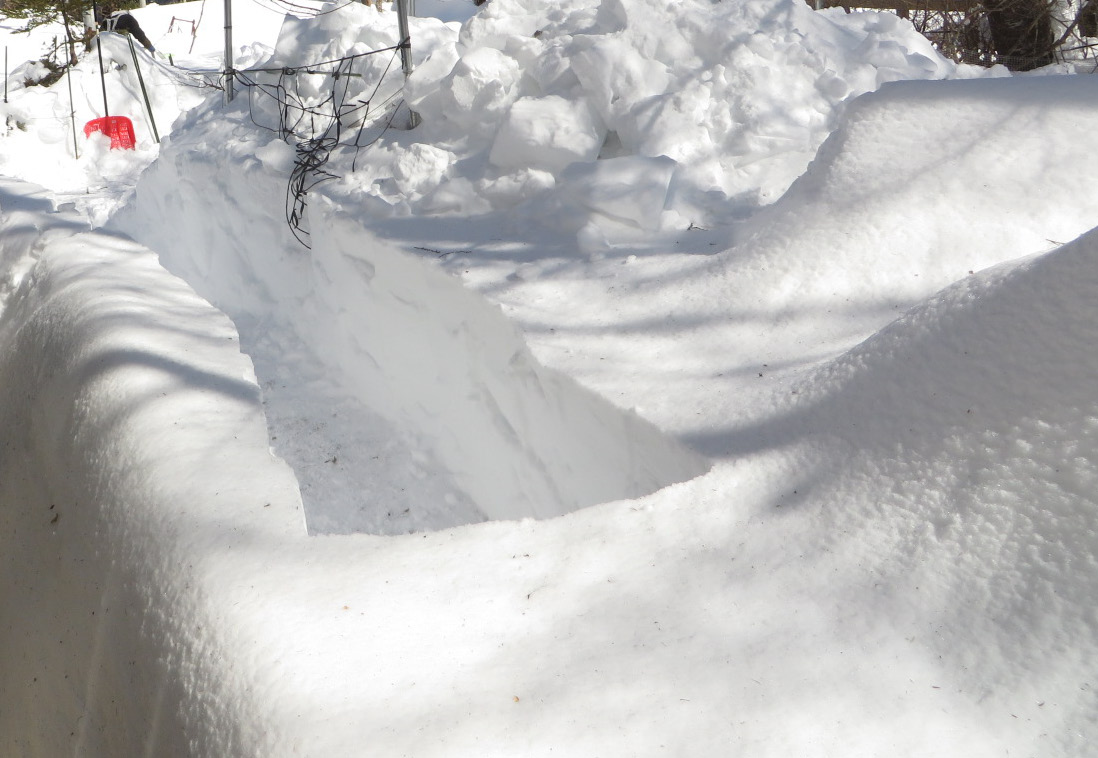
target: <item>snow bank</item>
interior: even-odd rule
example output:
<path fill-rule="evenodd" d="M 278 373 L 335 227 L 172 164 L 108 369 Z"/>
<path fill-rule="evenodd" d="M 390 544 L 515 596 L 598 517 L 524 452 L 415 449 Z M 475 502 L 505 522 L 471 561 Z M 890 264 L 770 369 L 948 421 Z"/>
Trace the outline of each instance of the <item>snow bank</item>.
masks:
<path fill-rule="evenodd" d="M 0 464 L 3 518 L 5 586 L 2 649 L 28 652 L 8 663 L 0 690 L 7 753 L 312 756 L 369 752 L 423 756 L 588 754 L 607 748 L 632 755 L 819 754 L 990 756 L 1009 751 L 1076 756 L 1094 739 L 1095 624 L 1087 603 L 1094 586 L 1094 404 L 1085 393 L 1093 371 L 1095 237 L 1011 268 L 968 278 L 800 385 L 801 404 L 769 448 L 642 499 L 587 509 L 545 521 L 497 522 L 424 535 L 305 537 L 289 471 L 269 458 L 249 363 L 238 353 L 231 326 L 134 244 L 102 234 L 69 236 L 64 224 L 21 277 L 0 321 L 0 391 L 8 440 Z M 12 227 L 52 227 L 43 211 L 17 216 L 4 204 Z"/>
<path fill-rule="evenodd" d="M 970 277 L 944 291 L 801 384 L 804 414 L 787 420 L 789 430 L 841 440 L 848 458 L 810 492 L 822 508 L 812 519 L 823 550 L 836 552 L 836 570 L 879 599 L 876 607 L 956 672 L 956 685 L 1001 720 L 1004 712 L 1045 725 L 1030 735 L 1033 753 L 1072 755 L 1085 753 L 1098 725 L 1093 704 L 1098 628 L 1091 601 L 1098 589 L 1098 404 L 1091 387 L 1098 365 L 1092 345 L 1098 337 L 1098 231 L 1053 252 Z"/>
<path fill-rule="evenodd" d="M 890 85 L 841 113 L 848 96 L 896 77 L 969 75 L 926 54 L 907 26 L 876 14 L 813 14 L 791 3 L 678 3 L 675 20 L 646 1 L 546 6 L 495 2 L 465 28 L 423 21 L 439 43 L 410 86 L 426 118 L 418 130 L 388 132 L 345 181 L 311 197 L 312 252 L 297 247 L 282 224 L 284 180 L 294 152 L 247 120 L 245 103 L 188 114 L 116 221 L 234 318 L 262 379 L 262 397 L 230 323 L 157 265 L 149 250 L 6 192 L 0 248 L 0 504 L 0 642 L 0 753 L 9 754 L 280 756 L 821 755 L 1085 755 L 1098 735 L 1093 696 L 1098 648 L 1094 612 L 1098 409 L 1086 393 L 1093 376 L 1097 240 L 1091 232 L 1094 193 L 1076 157 L 1096 94 L 1085 79 Z M 274 411 L 270 443 L 293 453 L 314 533 L 365 528 L 383 533 L 483 519 L 482 497 L 510 517 L 575 496 L 622 497 L 649 475 L 647 494 L 543 519 L 501 520 L 403 536 L 307 535 L 291 471 L 270 457 L 262 410 Z M 293 25 L 303 58 L 386 40 L 378 14 L 353 8 Z M 714 455 L 708 473 L 648 492 L 708 464 L 529 358 L 514 322 L 575 375 Z M 839 130 L 783 200 L 730 231 L 667 233 L 684 218 L 727 222 L 798 172 L 831 122 Z M 507 318 L 407 248 L 429 247 L 507 306 Z M 386 504 L 418 476 L 413 515 L 355 510 L 363 492 Z M 375 437 L 304 459 L 335 421 Z M 604 243 L 588 260 L 528 219 Z M 363 474 L 339 493 L 323 488 L 344 465 Z M 421 214 L 498 212 L 463 226 Z M 608 232 L 643 235 L 645 244 L 613 246 Z M 506 215 L 526 236 L 507 237 L 496 225 Z M 548 119 L 560 119 L 572 139 L 557 142 Z"/>
<path fill-rule="evenodd" d="M 232 324 L 159 266 L 151 252 L 118 237 L 90 232 L 75 214 L 57 212 L 25 185 L 4 184 L 1 197 L 7 295 L 0 323 L 0 406 L 6 442 L 0 455 L 0 619 L 0 649 L 6 651 L 0 686 L 0 752 L 9 755 L 233 754 L 232 743 L 249 719 L 247 702 L 232 693 L 242 677 L 222 671 L 222 647 L 236 632 L 207 601 L 211 586 L 236 596 L 258 567 L 240 561 L 252 543 L 305 534 L 293 474 L 268 453 L 264 422 L 250 362 L 240 354 Z"/>
<path fill-rule="evenodd" d="M 804 308 L 855 302 L 870 296 L 880 302 L 913 303 L 973 272 L 1012 258 L 1048 250 L 1083 234 L 1098 218 L 1098 180 L 1080 167 L 1081 146 L 1087 144 L 1090 122 L 1098 117 L 1098 81 L 1094 77 L 1072 76 L 927 83 L 898 82 L 857 100 L 808 170 L 779 202 L 758 214 L 736 231 L 736 244 L 721 261 L 727 283 L 738 290 L 748 278 L 751 292 L 765 298 L 771 307 Z"/>

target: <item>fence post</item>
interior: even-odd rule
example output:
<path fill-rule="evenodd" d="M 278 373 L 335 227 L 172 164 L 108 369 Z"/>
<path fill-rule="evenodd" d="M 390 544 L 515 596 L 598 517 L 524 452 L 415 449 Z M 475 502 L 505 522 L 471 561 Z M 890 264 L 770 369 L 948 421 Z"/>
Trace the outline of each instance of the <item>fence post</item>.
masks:
<path fill-rule="evenodd" d="M 231 103 L 234 97 L 234 80 L 232 38 L 231 9 L 231 0 L 224 0 L 225 30 L 225 51 L 224 58 L 225 80 L 225 104 Z"/>

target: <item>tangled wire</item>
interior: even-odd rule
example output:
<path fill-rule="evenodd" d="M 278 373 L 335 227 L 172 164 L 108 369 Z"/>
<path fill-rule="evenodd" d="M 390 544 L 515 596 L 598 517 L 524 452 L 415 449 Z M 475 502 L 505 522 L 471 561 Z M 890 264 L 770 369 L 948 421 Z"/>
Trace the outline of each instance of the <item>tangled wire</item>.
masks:
<path fill-rule="evenodd" d="M 388 95 L 381 95 L 382 87 L 401 51 L 409 45 L 405 39 L 401 44 L 304 66 L 244 70 L 231 72 L 237 82 L 248 90 L 249 118 L 257 127 L 276 133 L 280 139 L 294 142 L 296 159 L 287 187 L 285 206 L 286 220 L 296 239 L 308 249 L 309 231 L 304 227 L 308 193 L 320 184 L 340 177 L 327 168 L 332 153 L 341 146 L 353 150 L 352 172 L 360 150 L 375 143 L 392 125 L 400 105 L 400 87 Z M 352 95 L 352 83 L 365 79 L 366 74 L 353 69 L 363 59 L 390 52 L 390 58 L 368 93 L 365 87 L 354 87 L 356 94 Z M 330 85 L 318 91 L 318 96 L 306 97 L 301 94 L 301 76 L 322 76 L 330 79 Z M 275 124 L 263 123 L 264 116 L 257 113 L 257 96 L 275 104 Z M 268 83 L 259 81 L 258 75 L 274 75 L 275 81 Z M 354 139 L 343 141 L 348 127 L 354 128 Z"/>

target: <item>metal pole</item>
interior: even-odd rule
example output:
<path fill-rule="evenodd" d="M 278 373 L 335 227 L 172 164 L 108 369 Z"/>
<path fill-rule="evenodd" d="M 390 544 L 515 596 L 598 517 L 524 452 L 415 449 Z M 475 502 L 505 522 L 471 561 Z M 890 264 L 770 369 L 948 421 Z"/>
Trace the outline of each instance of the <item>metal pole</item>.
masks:
<path fill-rule="evenodd" d="M 403 72 L 406 80 L 413 71 L 408 15 L 408 3 L 414 3 L 414 0 L 396 0 L 398 15 L 398 24 L 400 39 L 400 48 Z M 421 122 L 419 114 L 414 111 L 409 111 L 409 128 L 415 129 Z"/>
<path fill-rule="evenodd" d="M 4 68 L 4 104 L 8 103 L 8 47 L 5 45 Z"/>
<path fill-rule="evenodd" d="M 140 87 L 148 114 L 150 124 L 156 143 L 160 144 L 160 139 L 158 133 L 153 112 L 141 71 L 132 36 L 128 36 L 130 50 L 137 75 Z"/>
<path fill-rule="evenodd" d="M 71 82 L 71 71 L 72 65 L 66 68 L 66 75 L 70 100 L 70 120 L 72 128 L 74 147 L 74 155 L 79 160 L 79 153 L 76 128 L 75 123 L 75 111 L 73 101 Z"/>
<path fill-rule="evenodd" d="M 101 47 L 100 36 L 97 32 L 96 38 L 97 50 L 100 69 L 104 108 L 104 118 L 109 117 L 109 112 L 106 87 L 105 82 L 105 75 Z"/>
<path fill-rule="evenodd" d="M 400 38 L 401 54 L 402 66 L 405 77 L 409 76 L 413 71 L 412 65 L 407 2 L 408 4 L 409 0 L 397 0 L 398 20 L 398 26 Z"/>
<path fill-rule="evenodd" d="M 225 51 L 224 58 L 225 80 L 225 104 L 231 103 L 234 97 L 234 80 L 232 35 L 231 12 L 231 0 L 224 0 L 225 30 Z"/>

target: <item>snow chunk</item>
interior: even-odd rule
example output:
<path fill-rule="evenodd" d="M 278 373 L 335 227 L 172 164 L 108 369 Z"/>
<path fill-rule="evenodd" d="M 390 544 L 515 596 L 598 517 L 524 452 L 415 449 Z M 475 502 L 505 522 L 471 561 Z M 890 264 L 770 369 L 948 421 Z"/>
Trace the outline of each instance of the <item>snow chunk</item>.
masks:
<path fill-rule="evenodd" d="M 458 125 L 470 130 L 486 129 L 481 123 L 499 118 L 515 99 L 514 84 L 520 74 L 518 63 L 512 58 L 492 48 L 480 48 L 462 57 L 443 81 L 439 83 L 443 111 L 446 118 Z"/>
<path fill-rule="evenodd" d="M 256 149 L 256 157 L 269 169 L 277 173 L 288 174 L 292 169 L 297 157 L 296 149 L 281 139 L 274 139 L 267 144 Z"/>
<path fill-rule="evenodd" d="M 594 161 L 605 138 L 606 130 L 585 100 L 570 101 L 556 95 L 542 98 L 523 98 L 512 106 L 496 137 L 488 157 L 492 164 L 505 169 L 531 167 L 558 172 L 576 161 Z"/>
<path fill-rule="evenodd" d="M 668 157 L 647 158 L 638 156 L 627 156 L 583 164 L 573 164 L 562 173 L 558 196 L 566 208 L 596 213 L 652 231 L 659 229 L 660 221 L 668 195 L 668 191 L 677 163 Z"/>

